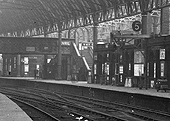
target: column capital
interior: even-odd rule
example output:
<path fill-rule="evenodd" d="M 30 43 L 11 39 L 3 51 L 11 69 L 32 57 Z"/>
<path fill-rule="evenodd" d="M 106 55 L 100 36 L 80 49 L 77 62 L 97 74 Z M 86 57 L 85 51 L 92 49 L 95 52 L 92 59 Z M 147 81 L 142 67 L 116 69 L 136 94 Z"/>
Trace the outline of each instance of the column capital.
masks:
<path fill-rule="evenodd" d="M 98 15 L 99 14 L 95 13 L 93 15 L 93 26 L 98 26 Z"/>
<path fill-rule="evenodd" d="M 147 16 L 148 12 L 142 12 L 141 15 L 143 16 Z"/>
<path fill-rule="evenodd" d="M 57 24 L 58 28 L 58 33 L 62 31 L 62 22 L 60 20 Z"/>

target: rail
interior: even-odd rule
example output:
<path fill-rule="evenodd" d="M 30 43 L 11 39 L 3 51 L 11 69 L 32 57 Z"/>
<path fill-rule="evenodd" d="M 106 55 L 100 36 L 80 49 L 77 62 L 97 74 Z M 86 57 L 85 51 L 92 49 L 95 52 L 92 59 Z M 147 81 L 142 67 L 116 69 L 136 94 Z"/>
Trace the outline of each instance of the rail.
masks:
<path fill-rule="evenodd" d="M 90 71 L 91 70 L 88 64 L 87 63 L 86 59 L 84 58 L 86 57 L 82 57 L 84 64 L 87 70 Z"/>
<path fill-rule="evenodd" d="M 93 58 L 93 51 L 92 47 L 88 47 L 88 50 L 92 58 Z"/>
<path fill-rule="evenodd" d="M 77 75 L 79 78 L 79 80 L 87 80 L 88 76 L 88 72 L 91 71 L 91 70 L 88 64 L 87 63 L 86 59 L 84 58 L 86 57 L 82 57 L 78 49 L 77 48 L 76 44 L 75 44 L 73 41 L 71 45 L 72 51 L 71 49 L 71 54 L 73 58 L 76 63 L 76 72 L 79 72 L 76 74 L 79 74 L 79 76 Z"/>
<path fill-rule="evenodd" d="M 83 64 L 82 65 L 81 55 L 78 49 L 77 48 L 76 44 L 73 42 L 71 44 L 71 54 L 76 63 L 76 66 L 80 68 L 81 68 Z"/>

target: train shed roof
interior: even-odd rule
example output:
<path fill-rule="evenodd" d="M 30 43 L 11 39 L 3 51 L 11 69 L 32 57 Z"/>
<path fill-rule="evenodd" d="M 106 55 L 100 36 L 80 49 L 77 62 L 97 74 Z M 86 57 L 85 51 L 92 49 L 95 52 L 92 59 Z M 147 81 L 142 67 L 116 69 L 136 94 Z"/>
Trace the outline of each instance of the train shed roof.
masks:
<path fill-rule="evenodd" d="M 62 29 L 65 30 L 71 28 L 82 26 L 91 25 L 94 21 L 94 15 L 98 14 L 97 15 L 97 22 L 101 22 L 112 19 L 119 18 L 136 14 L 140 12 L 141 12 L 141 6 L 143 5 L 147 7 L 149 7 L 145 5 L 150 3 L 149 2 L 153 0 L 0 0 L 0 34 L 5 33 L 16 32 L 18 31 L 36 28 L 47 26 L 53 26 L 58 23 L 62 24 Z M 152 1 L 151 3 L 154 4 Z M 148 1 L 147 3 L 145 2 Z"/>

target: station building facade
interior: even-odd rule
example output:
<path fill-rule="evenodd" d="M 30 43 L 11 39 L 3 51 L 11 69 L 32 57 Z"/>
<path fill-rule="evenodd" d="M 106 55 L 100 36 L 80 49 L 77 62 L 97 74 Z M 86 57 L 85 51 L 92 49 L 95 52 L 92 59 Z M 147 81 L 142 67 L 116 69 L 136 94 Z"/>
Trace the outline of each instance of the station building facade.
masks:
<path fill-rule="evenodd" d="M 98 46 L 95 53 L 97 53 L 95 58 L 94 59 L 94 83 L 109 84 L 121 86 L 125 86 L 126 84 L 126 80 L 129 79 L 131 80 L 131 86 L 135 87 L 139 87 L 139 82 L 142 75 L 146 74 L 146 79 L 143 83 L 144 87 L 150 88 L 154 88 L 155 85 L 158 80 L 166 81 L 166 84 L 170 86 L 170 72 L 168 67 L 170 66 L 170 36 L 161 37 L 161 36 L 157 37 L 153 36 L 153 37 L 143 40 L 135 40 L 133 44 L 129 45 L 125 44 L 125 42 L 123 46 L 117 46 L 109 43 L 101 44 L 96 45 Z M 145 41 L 142 47 L 141 42 L 141 41 Z"/>

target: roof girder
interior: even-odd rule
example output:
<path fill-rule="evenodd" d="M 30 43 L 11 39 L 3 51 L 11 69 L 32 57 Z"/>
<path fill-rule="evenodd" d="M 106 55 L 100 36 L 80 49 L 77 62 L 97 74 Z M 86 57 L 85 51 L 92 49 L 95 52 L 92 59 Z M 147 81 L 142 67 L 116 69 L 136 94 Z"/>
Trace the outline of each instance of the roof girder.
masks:
<path fill-rule="evenodd" d="M 23 27 L 22 29 L 25 30 L 25 28 L 37 27 L 38 26 L 39 28 L 44 24 L 52 26 L 59 22 L 56 21 L 60 21 L 63 23 L 62 25 L 63 30 L 72 28 L 76 27 L 85 26 L 93 24 L 93 19 L 92 21 L 93 14 L 97 14 L 98 18 L 98 23 L 128 16 L 130 16 L 143 12 L 148 12 L 153 10 L 162 8 L 168 6 L 170 6 L 170 0 L 71 0 L 70 4 L 72 4 L 70 8 L 67 0 L 38 0 L 43 2 L 45 7 L 51 8 L 49 12 L 48 9 L 44 9 L 44 7 L 36 0 L 14 0 L 14 2 L 8 1 L 5 3 L 0 2 L 2 4 L 9 4 L 7 3 L 11 4 L 5 7 L 4 6 L 3 12 L 4 11 L 10 7 L 8 6 L 12 6 L 12 9 L 17 11 L 20 10 L 21 15 L 17 12 L 14 13 L 19 17 L 13 17 L 15 21 L 10 21 L 12 20 L 10 16 L 12 16 L 12 13 L 8 11 L 6 15 L 9 16 L 4 20 L 10 20 L 9 23 L 14 29 L 13 30 Z M 7 31 L 12 28 L 5 26 L 1 28 L 5 28 Z M 24 18 L 22 11 L 27 11 Z M 8 25 L 3 22 L 0 22 L 0 24 L 4 25 L 2 24 Z M 49 7 L 52 6 L 52 2 L 54 3 L 54 7 Z M 27 6 L 26 8 L 22 7 L 20 6 Z M 37 25 L 37 26 L 36 27 L 34 21 L 35 23 L 36 21 Z M 73 5 L 73 2 L 75 4 L 77 5 Z M 1 33 L 3 32 L 1 29 Z M 55 9 L 56 6 L 56 11 Z M 2 9 L 1 7 L 0 10 Z"/>

